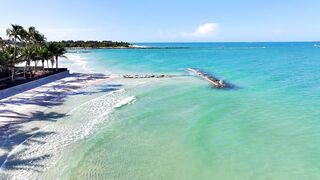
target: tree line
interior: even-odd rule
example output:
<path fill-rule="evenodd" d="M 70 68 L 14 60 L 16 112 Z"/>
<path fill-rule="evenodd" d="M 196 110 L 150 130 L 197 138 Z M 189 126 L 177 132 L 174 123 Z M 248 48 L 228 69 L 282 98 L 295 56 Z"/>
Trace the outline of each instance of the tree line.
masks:
<path fill-rule="evenodd" d="M 80 48 L 110 48 L 125 47 L 129 47 L 130 45 L 130 43 L 126 42 L 108 41 L 87 41 L 79 40 L 77 41 L 70 40 L 66 41 L 61 41 L 57 43 L 60 43 L 62 47 L 73 48 L 73 47 Z"/>
<path fill-rule="evenodd" d="M 131 44 L 124 42 L 102 41 L 84 41 L 80 40 L 76 41 L 71 40 L 65 41 L 60 41 L 50 42 L 46 41 L 46 37 L 41 33 L 33 26 L 26 28 L 26 29 L 20 25 L 12 24 L 11 27 L 6 30 L 7 39 L 1 38 L 0 36 L 0 79 L 5 76 L 7 77 L 11 76 L 11 81 L 15 80 L 17 75 L 21 74 L 21 68 L 17 68 L 17 65 L 21 65 L 24 64 L 23 73 L 24 79 L 29 78 L 36 76 L 38 69 L 37 67 L 40 61 L 41 63 L 41 70 L 45 73 L 45 63 L 47 67 L 46 71 L 58 71 L 58 58 L 63 56 L 66 52 L 66 48 L 109 48 L 126 47 L 130 47 Z M 31 67 L 31 63 L 35 64 L 33 68 Z M 52 64 L 50 69 L 49 64 Z M 54 63 L 56 66 L 54 69 Z"/>
<path fill-rule="evenodd" d="M 0 74 L 8 74 L 11 78 L 12 81 L 15 80 L 16 75 L 19 73 L 16 65 L 25 63 L 23 70 L 23 77 L 26 78 L 28 74 L 30 78 L 36 75 L 37 70 L 37 66 L 40 61 L 42 63 L 41 70 L 45 72 L 45 61 L 47 65 L 47 72 L 49 69 L 49 62 L 51 62 L 51 71 L 54 71 L 54 64 L 56 64 L 55 70 L 58 70 L 58 58 L 64 55 L 66 51 L 65 47 L 61 43 L 55 42 L 47 42 L 45 36 L 38 31 L 35 27 L 31 26 L 26 29 L 22 26 L 13 24 L 11 27 L 6 30 L 6 34 L 8 38 L 6 40 L 0 37 Z M 34 69 L 31 69 L 30 63 L 32 62 L 35 64 Z"/>

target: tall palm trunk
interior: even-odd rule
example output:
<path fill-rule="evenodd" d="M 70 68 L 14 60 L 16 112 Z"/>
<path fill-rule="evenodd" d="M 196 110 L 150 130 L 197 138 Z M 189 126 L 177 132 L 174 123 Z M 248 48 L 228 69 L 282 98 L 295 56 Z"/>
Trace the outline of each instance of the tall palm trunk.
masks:
<path fill-rule="evenodd" d="M 35 75 L 37 71 L 37 61 L 35 61 L 34 72 Z"/>
<path fill-rule="evenodd" d="M 58 56 L 54 57 L 56 58 L 56 71 L 58 71 Z"/>
<path fill-rule="evenodd" d="M 44 60 L 40 60 L 42 61 L 42 71 L 44 71 Z"/>
<path fill-rule="evenodd" d="M 53 72 L 54 66 L 54 56 L 51 60 L 51 69 Z"/>
<path fill-rule="evenodd" d="M 31 62 L 30 57 L 31 59 L 30 55 L 30 51 L 28 51 L 27 56 L 26 65 L 27 63 L 29 74 L 30 74 L 29 76 L 31 79 L 32 74 L 31 67 L 31 64 L 30 66 Z M 26 46 L 28 50 L 29 47 L 30 41 L 30 40 L 31 39 L 27 40 Z"/>
<path fill-rule="evenodd" d="M 28 70 L 30 74 L 30 79 L 32 76 L 31 63 L 29 58 L 28 63 Z"/>
<path fill-rule="evenodd" d="M 26 79 L 26 72 L 27 66 L 27 62 L 25 62 L 24 71 L 24 79 Z"/>
<path fill-rule="evenodd" d="M 14 55 L 13 59 L 12 66 L 11 72 L 12 70 L 11 74 L 12 72 L 11 79 L 13 82 L 15 78 L 15 67 L 16 53 L 16 36 L 14 39 L 14 52 L 13 57 Z"/>
<path fill-rule="evenodd" d="M 47 65 L 47 71 L 49 71 L 49 61 L 50 60 L 46 59 Z"/>

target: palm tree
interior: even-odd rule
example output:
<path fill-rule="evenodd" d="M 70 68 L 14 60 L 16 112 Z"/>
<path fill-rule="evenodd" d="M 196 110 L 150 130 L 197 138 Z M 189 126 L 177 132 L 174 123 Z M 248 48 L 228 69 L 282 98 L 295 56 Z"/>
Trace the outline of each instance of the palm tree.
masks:
<path fill-rule="evenodd" d="M 46 60 L 47 62 L 47 69 L 49 72 L 49 67 L 50 69 L 49 64 L 49 59 L 51 62 L 52 67 L 51 70 L 53 70 L 54 58 L 54 56 L 52 52 L 51 52 L 49 47 L 47 43 L 46 45 L 46 48 L 48 52 L 48 56 Z"/>
<path fill-rule="evenodd" d="M 30 73 L 30 78 L 32 74 L 31 73 L 30 62 L 31 64 L 30 60 L 30 56 L 31 58 L 32 52 L 33 50 L 31 46 L 26 46 L 22 48 L 21 49 L 21 58 L 24 59 L 25 63 L 24 72 L 24 78 L 26 78 L 26 72 L 27 66 Z"/>
<path fill-rule="evenodd" d="M 1 49 L 0 52 L 0 71 L 3 72 L 7 70 L 8 65 L 8 61 L 9 57 L 5 50 L 3 49 Z"/>
<path fill-rule="evenodd" d="M 17 40 L 21 41 L 21 38 L 25 35 L 25 31 L 26 32 L 22 26 L 18 25 L 13 25 L 12 23 L 12 29 L 8 28 L 6 32 L 8 37 L 11 38 L 13 38 L 14 42 L 14 46 L 13 59 L 12 63 L 13 65 L 11 69 L 12 73 L 11 80 L 13 81 L 15 77 L 15 67 L 16 55 L 17 47 L 16 49 Z"/>
<path fill-rule="evenodd" d="M 49 70 L 49 60 L 51 60 L 52 68 L 52 72 L 54 68 L 54 63 L 56 63 L 56 72 L 58 69 L 58 61 L 59 57 L 64 57 L 63 55 L 66 51 L 65 47 L 65 43 L 59 42 L 46 43 L 46 38 L 36 28 L 32 26 L 27 29 L 27 32 L 22 26 L 11 24 L 12 27 L 7 29 L 7 36 L 10 38 L 7 40 L 3 40 L 0 36 L 0 72 L 5 72 L 11 75 L 11 80 L 14 80 L 17 74 L 15 65 L 20 63 L 25 62 L 25 65 L 23 71 L 25 79 L 28 69 L 30 73 L 30 78 L 33 74 L 33 71 L 31 69 L 31 61 L 34 61 L 35 65 L 34 73 L 37 71 L 37 66 L 38 62 L 42 61 L 42 71 L 44 71 L 45 64 L 44 66 L 45 61 L 47 61 L 47 66 Z"/>
<path fill-rule="evenodd" d="M 40 46 L 33 46 L 32 49 L 31 54 L 31 58 L 34 62 L 35 66 L 34 67 L 34 73 L 38 72 L 37 71 L 37 65 L 39 60 L 41 60 L 40 55 Z"/>
<path fill-rule="evenodd" d="M 35 72 L 36 70 L 37 63 L 40 58 L 40 48 L 45 45 L 45 40 L 46 40 L 45 36 L 40 33 L 35 27 L 32 26 L 28 28 L 28 40 L 30 45 L 34 47 L 33 49 L 34 51 L 33 58 L 37 58 L 32 60 L 35 62 Z M 31 70 L 30 65 L 30 59 L 26 60 L 29 61 L 29 70 Z"/>
<path fill-rule="evenodd" d="M 44 72 L 44 61 L 47 61 L 47 67 L 48 65 L 48 59 L 50 58 L 50 54 L 48 49 L 47 46 L 43 45 L 45 46 L 41 46 L 39 49 L 39 55 L 42 62 L 42 69 Z"/>
<path fill-rule="evenodd" d="M 48 43 L 48 47 L 47 45 L 48 50 L 51 55 L 50 62 L 51 60 L 51 68 L 52 66 L 51 70 L 53 71 L 53 67 L 54 63 L 55 52 L 57 51 L 57 43 L 53 42 Z"/>
<path fill-rule="evenodd" d="M 12 71 L 12 69 L 14 66 L 12 59 L 13 61 L 13 55 L 15 50 L 14 47 L 8 46 L 4 46 L 2 50 L 1 52 L 0 50 L 0 56 L 2 71 L 6 71 L 8 72 Z"/>
<path fill-rule="evenodd" d="M 34 38 L 36 33 L 37 34 L 38 33 L 36 29 L 34 29 L 36 28 L 32 26 L 28 28 L 28 41 L 30 44 L 35 42 L 32 40 L 36 39 Z"/>
<path fill-rule="evenodd" d="M 56 61 L 56 72 L 58 69 L 58 58 L 61 57 L 65 57 L 65 58 L 67 57 L 63 55 L 66 53 L 66 49 L 59 44 L 58 43 L 58 48 L 55 54 L 54 54 Z"/>
<path fill-rule="evenodd" d="M 28 29 L 28 33 L 27 31 L 25 36 L 24 37 L 25 42 L 26 40 L 26 44 L 25 46 L 22 50 L 22 55 L 25 60 L 25 71 L 28 66 L 28 70 L 30 73 L 30 77 L 32 76 L 31 69 L 31 59 L 30 61 L 32 50 L 31 45 L 32 47 L 32 40 L 31 42 L 32 38 L 33 30 L 34 28 L 29 27 Z M 25 73 L 24 76 L 26 79 Z"/>
<path fill-rule="evenodd" d="M 60 57 L 64 57 L 66 56 L 62 56 L 65 54 L 66 50 L 60 43 L 53 42 L 49 43 L 48 48 L 48 49 L 52 54 L 55 58 L 56 64 L 56 72 L 58 69 L 58 58 Z"/>
<path fill-rule="evenodd" d="M 32 26 L 28 28 L 28 33 L 30 41 L 34 44 L 42 44 L 44 43 L 46 39 L 44 35 L 39 32 L 39 31 L 35 29 L 36 28 Z"/>

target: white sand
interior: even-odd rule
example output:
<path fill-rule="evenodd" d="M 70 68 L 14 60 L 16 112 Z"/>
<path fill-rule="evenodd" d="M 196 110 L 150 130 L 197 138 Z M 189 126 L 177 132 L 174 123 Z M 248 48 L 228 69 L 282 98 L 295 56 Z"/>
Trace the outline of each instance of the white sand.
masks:
<path fill-rule="evenodd" d="M 58 105 L 62 100 L 62 98 L 66 98 L 70 94 L 76 93 L 80 89 L 85 87 L 102 83 L 109 81 L 114 78 L 99 74 L 71 74 L 69 77 L 46 84 L 24 92 L 4 99 L 0 100 L 0 166 L 6 158 L 9 153 L 25 139 L 32 135 L 32 132 L 38 130 L 33 127 L 28 127 L 28 122 L 32 120 L 36 113 L 42 112 L 51 107 Z"/>
<path fill-rule="evenodd" d="M 134 102 L 135 96 L 127 96 L 124 89 L 120 89 L 121 85 L 111 83 L 107 90 L 92 99 L 78 104 L 72 109 L 68 109 L 66 114 L 62 113 L 64 121 L 56 121 L 59 117 L 59 113 L 55 112 L 51 116 L 47 116 L 51 112 L 50 108 L 55 106 L 60 107 L 61 103 L 65 102 L 65 98 L 73 94 L 77 95 L 87 91 L 81 90 L 85 87 L 102 84 L 106 84 L 115 80 L 119 80 L 119 76 L 107 76 L 96 74 L 74 74 L 69 77 L 44 85 L 2 100 L 0 102 L 0 177 L 4 179 L 41 179 L 42 173 L 47 171 L 51 167 L 59 160 L 62 151 L 70 145 L 89 136 L 99 124 L 108 119 L 107 117 L 113 110 Z M 38 118 L 39 115 L 46 115 Z"/>
<path fill-rule="evenodd" d="M 39 103 L 48 101 L 51 98 L 57 98 L 57 95 L 65 93 L 69 93 L 81 88 L 101 83 L 111 79 L 111 78 L 103 75 L 93 74 L 71 74 L 69 77 L 49 83 L 10 97 L 0 100 L 0 127 L 5 125 L 16 119 L 15 118 L 16 112 L 27 115 L 29 115 L 34 111 L 43 111 L 46 107 L 37 103 Z M 50 94 L 54 91 L 54 95 Z M 37 99 L 37 97 L 43 98 L 41 99 Z M 35 102 L 34 99 L 38 100 Z"/>
<path fill-rule="evenodd" d="M 22 93 L 0 100 L 0 177 L 7 179 L 42 179 L 42 172 L 47 172 L 59 159 L 62 151 L 70 145 L 89 136 L 99 124 L 108 119 L 107 116 L 115 109 L 134 102 L 135 97 L 126 93 L 122 86 L 127 81 L 120 75 L 107 76 L 96 74 L 74 74 L 69 77 L 50 83 L 44 85 Z M 60 112 L 55 109 L 51 111 L 50 107 L 65 108 L 63 104 L 67 96 L 86 93 L 88 89 L 83 91 L 84 87 L 89 87 L 102 84 L 107 84 L 107 90 L 92 96 L 75 96 L 85 99 L 64 112 Z M 145 81 L 137 80 L 140 83 L 133 83 L 139 85 Z M 122 84 L 114 84 L 115 81 L 120 81 Z M 64 121 L 55 121 L 63 117 Z"/>

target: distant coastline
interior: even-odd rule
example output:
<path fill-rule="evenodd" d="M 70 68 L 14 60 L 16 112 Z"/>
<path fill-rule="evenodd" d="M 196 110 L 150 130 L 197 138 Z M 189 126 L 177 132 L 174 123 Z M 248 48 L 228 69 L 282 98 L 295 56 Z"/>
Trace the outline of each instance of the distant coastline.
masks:
<path fill-rule="evenodd" d="M 68 49 L 188 49 L 191 47 L 167 47 L 151 46 L 146 46 L 130 44 L 129 46 L 114 46 L 106 47 L 108 46 L 91 47 L 79 47 L 75 46 L 69 47 L 65 47 Z"/>
<path fill-rule="evenodd" d="M 143 46 L 134 45 L 130 45 L 128 46 L 110 46 L 112 47 L 106 46 L 90 47 L 76 47 L 78 46 L 66 47 L 69 49 L 154 49 L 159 47 Z"/>
<path fill-rule="evenodd" d="M 127 48 L 131 46 L 131 44 L 127 42 L 119 41 L 109 41 L 105 40 L 101 41 L 96 41 L 90 40 L 86 41 L 80 40 L 75 41 L 73 40 L 65 40 L 61 41 L 57 41 L 55 42 L 66 48 Z"/>
<path fill-rule="evenodd" d="M 96 41 L 88 40 L 90 41 L 76 40 L 78 41 L 70 40 L 65 40 L 61 41 L 55 41 L 55 43 L 59 44 L 63 47 L 70 49 L 151 49 L 160 48 L 158 47 L 148 46 L 131 44 L 131 43 L 120 41 L 105 41 L 107 40 L 100 41 Z"/>

